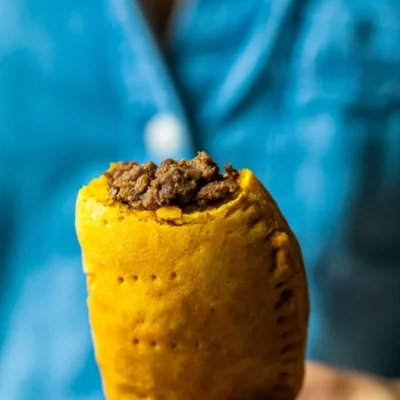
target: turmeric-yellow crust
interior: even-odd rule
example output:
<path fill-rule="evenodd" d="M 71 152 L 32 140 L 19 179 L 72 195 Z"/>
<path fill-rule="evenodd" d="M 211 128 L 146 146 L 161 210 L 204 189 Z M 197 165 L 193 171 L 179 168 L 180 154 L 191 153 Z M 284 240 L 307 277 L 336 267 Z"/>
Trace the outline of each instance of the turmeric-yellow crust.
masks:
<path fill-rule="evenodd" d="M 172 206 L 153 211 L 136 211 L 109 199 L 107 181 L 103 176 L 94 180 L 79 192 L 76 211 L 76 228 L 83 255 L 83 262 L 88 284 L 88 306 L 97 361 L 100 368 L 107 400 L 217 400 L 294 399 L 301 386 L 304 370 L 304 354 L 309 306 L 303 261 L 297 241 L 273 199 L 250 170 L 242 170 L 239 175 L 240 193 L 235 199 L 219 207 L 187 214 Z"/>

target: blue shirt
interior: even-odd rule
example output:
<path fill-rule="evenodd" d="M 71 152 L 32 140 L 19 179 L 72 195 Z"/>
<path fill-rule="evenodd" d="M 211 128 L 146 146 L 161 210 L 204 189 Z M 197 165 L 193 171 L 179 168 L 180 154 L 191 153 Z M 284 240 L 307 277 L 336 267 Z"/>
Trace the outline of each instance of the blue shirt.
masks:
<path fill-rule="evenodd" d="M 58 3 L 38 0 L 0 1 L 0 398 L 16 400 L 102 399 L 100 381 L 94 358 L 85 304 L 85 284 L 74 229 L 74 202 L 79 187 L 104 171 L 110 161 L 133 159 L 139 161 L 191 157 L 197 149 L 206 149 L 219 163 L 232 162 L 236 168 L 250 167 L 272 193 L 301 242 L 308 271 L 313 311 L 310 328 L 309 356 L 351 367 L 363 368 L 386 374 L 400 374 L 400 312 L 400 209 L 400 8 L 398 0 L 194 0 L 183 2 L 174 15 L 169 40 L 162 54 L 135 0 L 70 0 Z"/>

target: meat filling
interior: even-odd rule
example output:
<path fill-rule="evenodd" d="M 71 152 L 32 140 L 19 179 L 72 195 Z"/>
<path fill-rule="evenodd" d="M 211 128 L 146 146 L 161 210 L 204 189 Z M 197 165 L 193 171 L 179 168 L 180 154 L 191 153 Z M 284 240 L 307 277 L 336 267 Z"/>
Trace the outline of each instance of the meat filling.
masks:
<path fill-rule="evenodd" d="M 221 174 L 217 165 L 206 152 L 200 152 L 191 160 L 183 160 L 177 161 L 170 159 L 166 159 L 158 166 L 151 162 L 140 164 L 133 162 L 120 163 L 117 167 L 105 173 L 109 186 L 109 193 L 111 198 L 135 209 L 146 210 L 154 210 L 160 207 L 170 205 L 193 209 L 219 205 L 232 199 L 237 195 L 239 188 L 237 181 L 238 172 L 229 164 L 225 165 L 226 174 Z"/>

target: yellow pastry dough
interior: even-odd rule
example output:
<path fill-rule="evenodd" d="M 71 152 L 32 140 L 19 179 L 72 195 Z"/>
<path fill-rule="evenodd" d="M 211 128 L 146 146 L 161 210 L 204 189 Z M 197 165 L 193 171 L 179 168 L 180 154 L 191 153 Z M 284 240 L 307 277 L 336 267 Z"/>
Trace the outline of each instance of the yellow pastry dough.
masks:
<path fill-rule="evenodd" d="M 304 356 L 309 308 L 306 279 L 301 252 L 296 239 L 271 196 L 250 170 L 239 172 L 240 191 L 236 198 L 218 207 L 186 213 L 176 207 L 164 207 L 154 211 L 137 211 L 110 199 L 107 181 L 103 175 L 79 191 L 76 212 L 76 228 L 81 248 L 88 289 L 88 306 L 97 361 L 101 372 L 107 400 L 276 400 L 293 400 L 299 391 L 304 374 Z"/>

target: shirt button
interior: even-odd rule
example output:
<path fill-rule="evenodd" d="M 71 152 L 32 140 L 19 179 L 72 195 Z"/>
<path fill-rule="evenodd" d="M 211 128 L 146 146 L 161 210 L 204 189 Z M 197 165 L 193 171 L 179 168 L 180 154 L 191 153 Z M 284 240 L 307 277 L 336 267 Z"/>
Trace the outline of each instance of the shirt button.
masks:
<path fill-rule="evenodd" d="M 145 129 L 145 134 L 144 138 L 146 147 L 149 152 L 156 162 L 158 158 L 161 160 L 170 157 L 179 157 L 184 149 L 185 140 L 184 131 L 184 126 L 175 115 L 168 113 L 162 113 L 157 115 L 151 120 L 150 120 Z"/>

